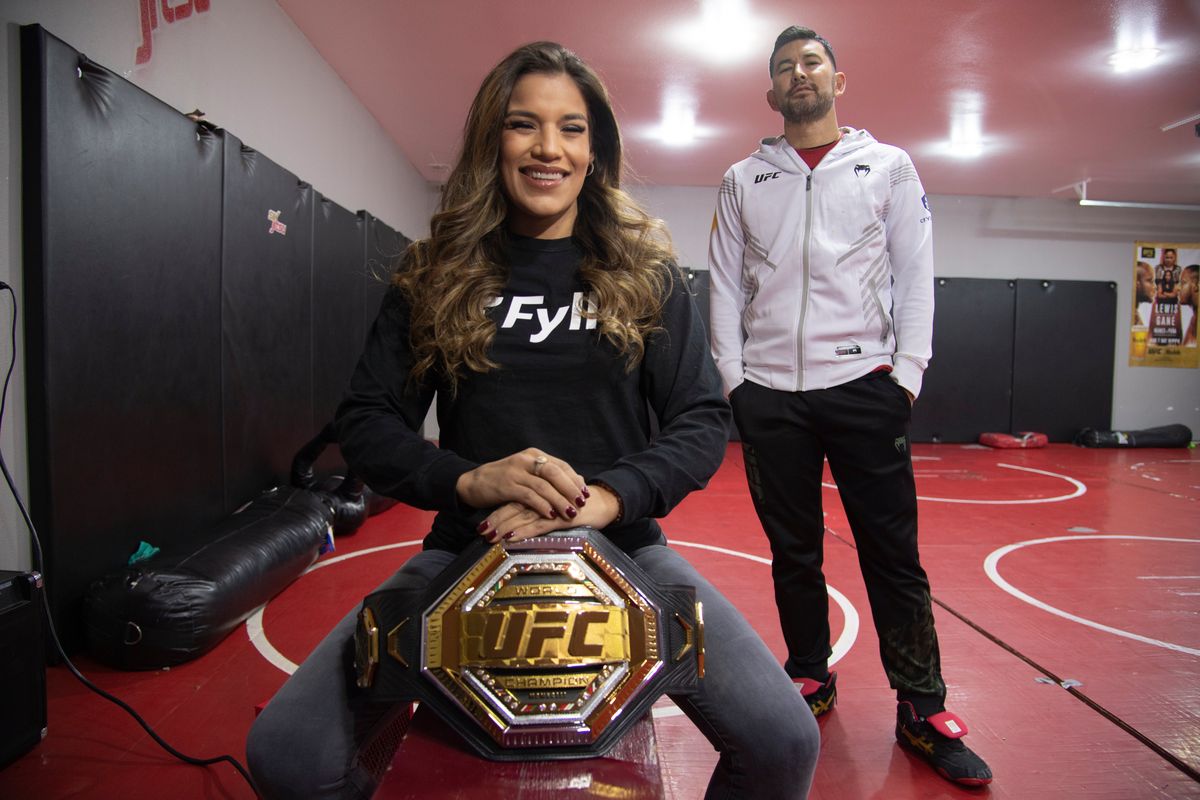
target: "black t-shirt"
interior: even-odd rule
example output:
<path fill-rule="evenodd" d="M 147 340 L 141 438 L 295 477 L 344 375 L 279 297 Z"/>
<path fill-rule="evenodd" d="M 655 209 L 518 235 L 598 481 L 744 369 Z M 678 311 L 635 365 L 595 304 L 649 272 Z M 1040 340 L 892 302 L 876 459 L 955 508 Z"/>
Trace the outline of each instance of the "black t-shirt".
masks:
<path fill-rule="evenodd" d="M 425 547 L 458 551 L 478 537 L 475 527 L 490 509 L 468 509 L 457 500 L 453 484 L 463 472 L 533 445 L 568 462 L 589 481 L 601 480 L 622 495 L 626 520 L 604 533 L 626 551 L 663 540 L 661 530 L 652 517 L 662 517 L 691 491 L 704 486 L 723 459 L 730 416 L 695 304 L 679 276 L 674 274 L 658 331 L 647 338 L 645 358 L 629 372 L 626 360 L 578 310 L 593 301 L 577 270 L 582 256 L 573 240 L 533 240 L 509 235 L 506 247 L 510 278 L 487 312 L 498 328 L 489 356 L 501 366 L 488 372 L 467 374 L 454 394 L 436 380 L 415 388 L 407 378 L 413 360 L 408 341 L 409 305 L 399 289 L 389 290 L 338 415 L 339 436 L 348 465 L 374 489 L 415 506 L 439 510 Z M 441 441 L 436 446 L 416 434 L 436 390 Z"/>

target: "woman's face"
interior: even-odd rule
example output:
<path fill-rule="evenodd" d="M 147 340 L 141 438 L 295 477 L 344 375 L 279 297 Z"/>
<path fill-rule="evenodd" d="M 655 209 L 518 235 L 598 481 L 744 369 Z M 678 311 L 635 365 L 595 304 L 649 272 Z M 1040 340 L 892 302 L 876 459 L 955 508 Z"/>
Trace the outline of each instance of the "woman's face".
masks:
<path fill-rule="evenodd" d="M 572 234 L 577 211 L 576 203 L 592 158 L 590 128 L 585 100 L 573 80 L 565 74 L 531 74 L 521 77 L 513 88 L 501 136 L 500 168 L 505 194 L 509 201 L 508 224 L 514 233 L 537 238 L 565 238 Z"/>

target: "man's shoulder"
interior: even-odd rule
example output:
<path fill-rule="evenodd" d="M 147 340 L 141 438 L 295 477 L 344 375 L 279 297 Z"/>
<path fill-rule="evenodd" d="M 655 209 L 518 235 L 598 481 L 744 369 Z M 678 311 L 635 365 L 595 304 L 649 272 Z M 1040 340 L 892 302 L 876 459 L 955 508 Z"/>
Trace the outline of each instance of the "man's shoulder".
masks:
<path fill-rule="evenodd" d="M 737 176 L 751 171 L 760 170 L 765 165 L 770 163 L 766 160 L 771 157 L 771 151 L 780 149 L 779 143 L 783 140 L 782 136 L 763 138 L 756 149 L 740 160 L 732 164 L 726 172 L 726 177 Z"/>
<path fill-rule="evenodd" d="M 912 160 L 907 152 L 898 146 L 876 140 L 867 130 L 852 130 L 844 135 L 842 143 L 853 152 L 869 153 L 876 156 L 900 160 Z"/>

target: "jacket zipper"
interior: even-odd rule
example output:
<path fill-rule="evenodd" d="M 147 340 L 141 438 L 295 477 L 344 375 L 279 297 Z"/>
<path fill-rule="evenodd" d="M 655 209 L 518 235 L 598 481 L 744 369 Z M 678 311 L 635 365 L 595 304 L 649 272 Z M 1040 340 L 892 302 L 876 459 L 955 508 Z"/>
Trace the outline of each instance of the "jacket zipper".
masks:
<path fill-rule="evenodd" d="M 806 206 L 804 239 L 803 243 L 802 274 L 803 285 L 801 310 L 799 323 L 797 331 L 797 349 L 800 373 L 799 390 L 803 392 L 806 388 L 805 367 L 804 330 L 806 322 L 809 297 L 810 275 L 810 247 L 812 231 L 813 205 L 812 180 L 811 170 L 806 176 Z"/>

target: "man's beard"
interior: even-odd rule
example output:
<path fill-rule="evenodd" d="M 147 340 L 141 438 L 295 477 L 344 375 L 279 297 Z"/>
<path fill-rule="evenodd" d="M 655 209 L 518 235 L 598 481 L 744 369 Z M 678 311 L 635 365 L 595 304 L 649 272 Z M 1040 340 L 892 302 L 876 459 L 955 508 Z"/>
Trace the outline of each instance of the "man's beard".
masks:
<path fill-rule="evenodd" d="M 780 112 L 786 122 L 797 124 L 811 123 L 822 118 L 829 113 L 833 106 L 834 99 L 832 94 L 827 94 L 814 87 L 811 94 L 798 96 L 794 98 L 786 97 L 780 105 Z"/>

